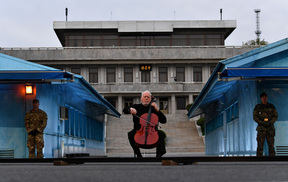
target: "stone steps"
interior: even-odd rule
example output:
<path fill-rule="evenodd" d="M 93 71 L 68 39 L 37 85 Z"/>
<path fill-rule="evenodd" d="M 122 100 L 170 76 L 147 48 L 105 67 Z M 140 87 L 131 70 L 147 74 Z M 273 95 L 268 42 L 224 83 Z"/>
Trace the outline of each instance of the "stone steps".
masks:
<path fill-rule="evenodd" d="M 194 121 L 189 121 L 188 119 L 184 121 L 174 121 L 170 118 L 176 118 L 166 115 L 167 119 L 167 124 L 161 124 L 159 129 L 163 130 L 167 134 L 166 143 L 166 147 L 167 153 L 203 153 L 204 155 L 205 149 L 205 145 L 201 136 L 198 135 L 197 129 Z M 127 134 L 133 127 L 132 115 L 122 115 L 121 118 L 117 118 L 108 116 L 107 120 L 106 131 L 106 154 L 133 154 L 133 151 L 129 143 Z M 152 149 L 141 149 L 141 153 L 152 153 L 150 154 L 156 153 L 156 148 Z"/>

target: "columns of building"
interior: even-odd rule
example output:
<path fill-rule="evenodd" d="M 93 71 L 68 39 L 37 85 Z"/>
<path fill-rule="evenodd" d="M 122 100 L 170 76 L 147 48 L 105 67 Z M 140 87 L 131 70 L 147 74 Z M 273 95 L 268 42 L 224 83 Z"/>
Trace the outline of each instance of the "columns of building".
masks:
<path fill-rule="evenodd" d="M 175 96 L 173 93 L 171 96 L 171 114 L 175 114 L 176 112 L 176 105 L 177 105 Z"/>
<path fill-rule="evenodd" d="M 193 99 L 193 94 L 189 94 L 188 103 L 189 104 L 193 103 L 194 102 Z"/>
<path fill-rule="evenodd" d="M 118 99 L 117 108 L 118 112 L 120 112 L 121 113 L 123 109 L 122 99 L 123 100 L 121 95 L 118 95 Z"/>

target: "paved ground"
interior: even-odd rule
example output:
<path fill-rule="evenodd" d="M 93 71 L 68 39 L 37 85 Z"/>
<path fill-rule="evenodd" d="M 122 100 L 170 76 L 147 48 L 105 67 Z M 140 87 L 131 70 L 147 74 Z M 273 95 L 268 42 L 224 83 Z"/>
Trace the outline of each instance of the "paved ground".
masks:
<path fill-rule="evenodd" d="M 0 181 L 6 181 L 36 182 L 55 181 L 60 182 L 65 181 L 69 182 L 76 181 L 99 181 L 104 182 L 108 181 L 115 182 L 124 182 L 128 181 L 141 182 L 147 181 L 151 182 L 155 181 L 159 182 L 163 181 L 167 182 L 174 181 L 198 181 L 264 181 L 288 181 L 288 162 L 208 162 L 210 163 L 202 162 L 195 165 L 162 166 L 162 163 L 87 163 L 80 165 L 55 166 L 51 163 L 9 164 L 0 164 Z"/>

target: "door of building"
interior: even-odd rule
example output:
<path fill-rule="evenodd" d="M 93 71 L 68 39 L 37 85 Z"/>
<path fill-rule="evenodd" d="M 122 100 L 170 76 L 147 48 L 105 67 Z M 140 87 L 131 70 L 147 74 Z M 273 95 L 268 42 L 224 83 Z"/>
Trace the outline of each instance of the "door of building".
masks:
<path fill-rule="evenodd" d="M 163 114 L 168 114 L 168 98 L 160 98 L 159 101 L 160 105 L 160 109 Z"/>
<path fill-rule="evenodd" d="M 28 155 L 26 144 L 27 142 L 27 138 L 24 119 L 25 115 L 25 100 L 23 97 L 23 93 L 19 93 L 19 90 L 14 90 L 11 88 L 6 87 L 5 90 L 5 85 L 1 85 L 0 88 L 0 116 L 1 114 L 0 121 L 0 157 L 4 157 L 6 156 L 12 158 L 26 158 Z"/>
<path fill-rule="evenodd" d="M 288 154 L 288 131 L 287 133 L 288 127 L 288 114 L 287 110 L 288 110 L 287 100 L 288 88 L 282 88 L 288 86 L 284 85 L 283 86 L 283 87 L 279 85 L 278 86 L 277 88 L 266 88 L 265 91 L 268 95 L 268 102 L 273 104 L 275 107 L 277 111 L 278 115 L 278 119 L 274 124 L 276 130 L 275 135 L 275 145 L 276 155 L 283 155 L 287 156 Z M 268 154 L 268 147 L 266 147 L 267 152 Z"/>

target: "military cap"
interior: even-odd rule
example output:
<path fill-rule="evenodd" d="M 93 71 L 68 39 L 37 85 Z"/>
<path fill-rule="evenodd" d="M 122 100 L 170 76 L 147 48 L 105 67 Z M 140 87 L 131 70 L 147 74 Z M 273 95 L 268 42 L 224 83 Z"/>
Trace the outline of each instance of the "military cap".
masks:
<path fill-rule="evenodd" d="M 33 102 L 34 103 L 39 103 L 39 100 L 38 99 L 34 99 Z"/>
<path fill-rule="evenodd" d="M 260 94 L 260 98 L 265 97 L 263 96 L 268 96 L 266 92 L 264 92 Z"/>

